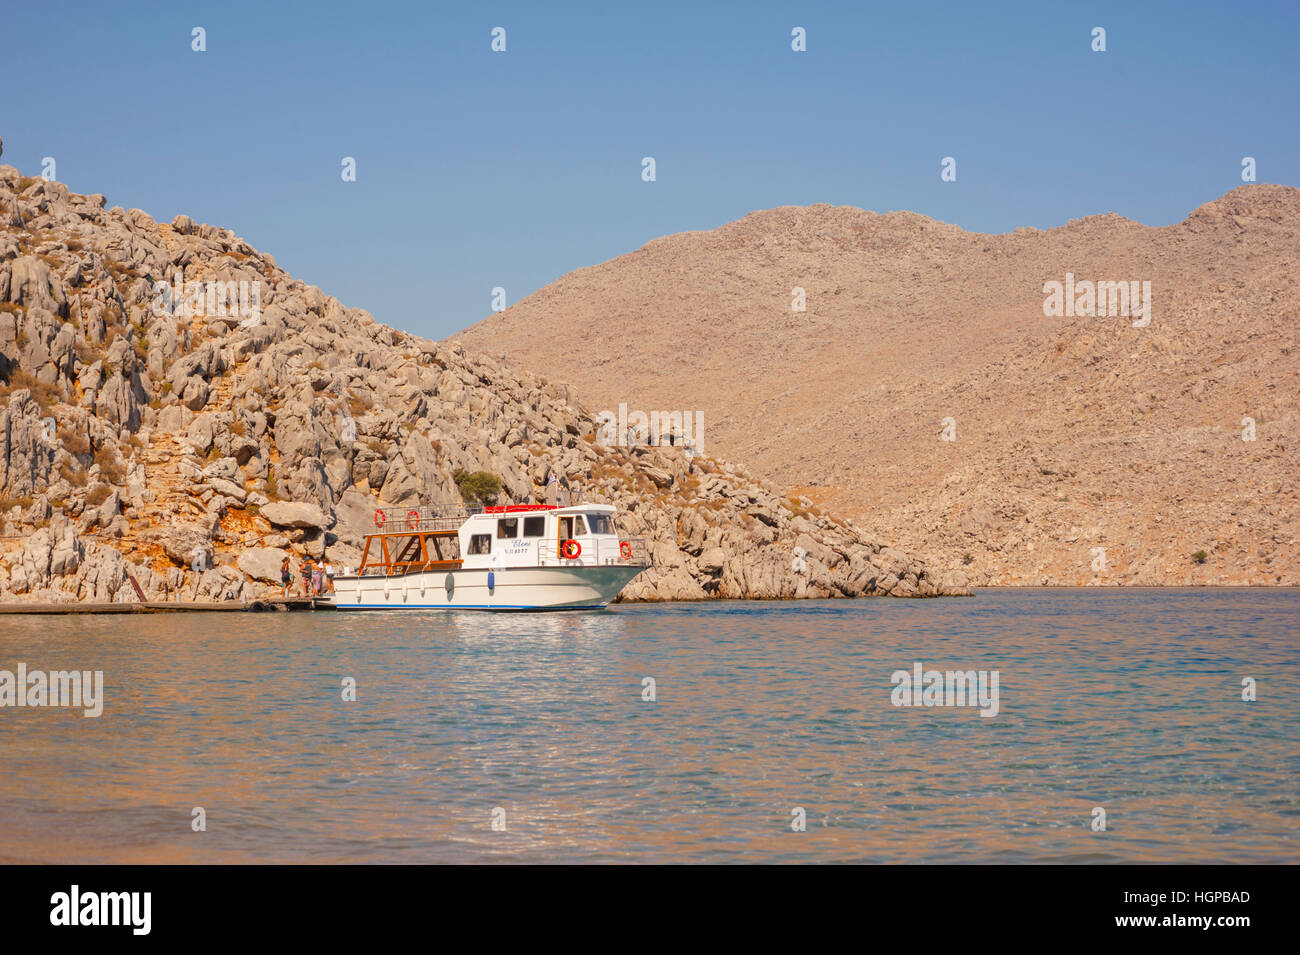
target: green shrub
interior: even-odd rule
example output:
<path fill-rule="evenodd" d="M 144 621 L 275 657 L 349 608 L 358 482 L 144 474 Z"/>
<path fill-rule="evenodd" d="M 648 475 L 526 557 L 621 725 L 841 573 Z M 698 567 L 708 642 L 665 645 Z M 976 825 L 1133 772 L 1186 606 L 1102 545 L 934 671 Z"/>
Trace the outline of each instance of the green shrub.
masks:
<path fill-rule="evenodd" d="M 459 469 L 453 476 L 463 498 L 467 503 L 492 504 L 501 491 L 501 484 L 499 478 L 495 475 L 486 471 L 467 472 Z"/>

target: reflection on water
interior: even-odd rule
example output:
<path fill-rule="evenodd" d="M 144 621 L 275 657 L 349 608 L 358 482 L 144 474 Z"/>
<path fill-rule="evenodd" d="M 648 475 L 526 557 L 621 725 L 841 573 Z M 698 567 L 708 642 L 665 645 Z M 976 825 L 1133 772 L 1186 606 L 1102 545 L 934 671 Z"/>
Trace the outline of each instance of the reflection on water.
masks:
<path fill-rule="evenodd" d="M 1298 591 L 983 591 L 976 599 L 628 606 L 607 612 L 527 615 L 361 613 L 156 615 L 135 617 L 0 617 L 0 668 L 103 669 L 106 703 L 99 720 L 76 711 L 0 708 L 0 859 L 67 862 L 460 861 L 1300 862 Z M 893 707 L 889 675 L 918 661 L 939 669 L 999 669 L 1000 713 L 983 720 L 975 709 Z M 791 832 L 791 808 L 807 810 L 807 832 Z M 1258 701 L 1241 701 L 1241 679 L 1258 680 Z M 191 809 L 206 809 L 207 832 L 191 832 Z M 1091 811 L 1105 808 L 1108 832 L 1090 831 Z M 357 702 L 340 699 L 344 677 L 357 680 Z M 641 700 L 645 676 L 656 680 L 657 701 Z M 492 831 L 493 808 L 505 809 L 507 831 Z"/>

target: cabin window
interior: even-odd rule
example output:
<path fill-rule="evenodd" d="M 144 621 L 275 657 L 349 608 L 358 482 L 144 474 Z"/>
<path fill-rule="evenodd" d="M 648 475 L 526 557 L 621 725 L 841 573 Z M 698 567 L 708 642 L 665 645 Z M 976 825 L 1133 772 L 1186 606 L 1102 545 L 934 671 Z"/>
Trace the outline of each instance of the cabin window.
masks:
<path fill-rule="evenodd" d="M 515 539 L 518 535 L 518 518 L 503 518 L 498 521 L 497 526 L 497 539 Z"/>
<path fill-rule="evenodd" d="M 573 536 L 583 536 L 587 534 L 586 527 L 582 516 L 574 516 L 574 531 Z"/>
<path fill-rule="evenodd" d="M 476 534 L 471 536 L 468 553 L 471 555 L 485 555 L 491 552 L 491 534 Z"/>
<path fill-rule="evenodd" d="M 587 514 L 587 518 L 593 535 L 612 535 L 615 533 L 613 527 L 612 522 L 607 514 L 597 513 Z"/>
<path fill-rule="evenodd" d="M 545 528 L 545 516 L 524 517 L 523 534 L 524 538 L 539 538 L 544 536 Z"/>
<path fill-rule="evenodd" d="M 558 522 L 559 526 L 559 536 L 561 540 L 568 539 L 573 536 L 573 522 L 571 517 L 561 517 Z"/>

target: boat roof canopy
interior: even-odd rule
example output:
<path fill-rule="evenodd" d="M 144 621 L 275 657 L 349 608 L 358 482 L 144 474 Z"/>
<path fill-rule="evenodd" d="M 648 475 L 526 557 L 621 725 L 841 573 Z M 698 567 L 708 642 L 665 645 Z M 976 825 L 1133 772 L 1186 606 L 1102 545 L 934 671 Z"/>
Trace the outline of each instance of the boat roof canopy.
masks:
<path fill-rule="evenodd" d="M 469 520 L 489 518 L 496 519 L 500 517 L 527 514 L 554 512 L 561 516 L 570 514 L 597 511 L 613 513 L 617 510 L 612 504 L 580 503 L 565 506 L 542 504 L 524 504 L 485 508 L 482 512 L 469 515 Z"/>

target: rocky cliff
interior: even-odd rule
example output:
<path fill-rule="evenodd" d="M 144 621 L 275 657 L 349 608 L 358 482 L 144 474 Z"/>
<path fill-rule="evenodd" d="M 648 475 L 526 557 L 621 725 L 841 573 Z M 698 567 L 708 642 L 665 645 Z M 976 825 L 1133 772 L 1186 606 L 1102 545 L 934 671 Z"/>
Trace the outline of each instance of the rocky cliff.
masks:
<path fill-rule="evenodd" d="M 333 563 L 355 565 L 375 507 L 460 503 L 456 472 L 489 471 L 500 479 L 503 501 L 537 500 L 552 469 L 591 499 L 620 506 L 622 533 L 649 538 L 656 566 L 626 588 L 623 599 L 772 598 L 875 595 L 916 596 L 968 592 L 959 573 L 937 578 L 923 564 L 725 462 L 668 448 L 606 448 L 596 443 L 597 426 L 571 389 L 449 345 L 416 339 L 293 278 L 232 232 L 181 217 L 162 225 L 138 209 L 107 208 L 103 195 L 83 195 L 0 166 L 0 601 L 135 600 L 133 579 L 150 599 L 235 599 L 278 591 L 280 555 L 328 554 Z"/>

